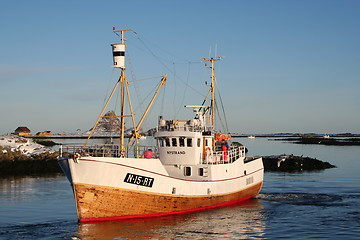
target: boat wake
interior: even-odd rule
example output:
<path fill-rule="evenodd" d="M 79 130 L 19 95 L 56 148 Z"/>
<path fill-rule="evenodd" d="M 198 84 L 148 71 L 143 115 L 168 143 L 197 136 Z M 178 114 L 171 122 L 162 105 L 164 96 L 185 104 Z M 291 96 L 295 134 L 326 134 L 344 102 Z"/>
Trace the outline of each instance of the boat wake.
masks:
<path fill-rule="evenodd" d="M 321 206 L 325 206 L 344 205 L 343 198 L 343 197 L 337 195 L 323 194 L 300 193 L 265 193 L 263 194 L 258 194 L 257 198 L 262 200 L 274 202 L 283 204 L 302 205 Z"/>

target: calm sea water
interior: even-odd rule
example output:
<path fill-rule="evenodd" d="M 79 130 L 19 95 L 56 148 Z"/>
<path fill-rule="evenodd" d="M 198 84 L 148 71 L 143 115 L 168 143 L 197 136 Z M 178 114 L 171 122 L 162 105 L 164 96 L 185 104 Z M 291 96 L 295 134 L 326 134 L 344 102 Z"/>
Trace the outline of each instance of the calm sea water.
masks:
<path fill-rule="evenodd" d="M 171 216 L 147 220 L 124 221 L 90 224 L 77 224 L 73 195 L 69 184 L 64 176 L 30 177 L 0 179 L 0 239 L 144 239 L 301 239 L 360 239 L 360 146 L 345 146 L 298 145 L 290 143 L 277 142 L 259 138 L 253 139 L 247 139 L 239 138 L 238 141 L 246 145 L 249 150 L 248 155 L 270 155 L 283 153 L 313 157 L 335 164 L 337 168 L 316 172 L 290 173 L 265 173 L 265 180 L 263 188 L 257 199 L 250 200 L 243 204 L 190 214 Z"/>

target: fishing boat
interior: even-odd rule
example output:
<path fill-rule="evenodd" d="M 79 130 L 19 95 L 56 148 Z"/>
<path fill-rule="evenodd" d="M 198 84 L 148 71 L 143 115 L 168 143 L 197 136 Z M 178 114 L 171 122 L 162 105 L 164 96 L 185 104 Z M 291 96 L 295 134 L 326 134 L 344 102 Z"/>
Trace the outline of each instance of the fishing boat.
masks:
<path fill-rule="evenodd" d="M 77 215 L 80 222 L 106 221 L 125 219 L 145 218 L 187 213 L 229 205 L 236 204 L 256 196 L 262 188 L 264 171 L 262 157 L 251 157 L 245 156 L 245 147 L 238 143 L 232 142 L 229 134 L 216 131 L 215 114 L 215 79 L 214 64 L 222 57 L 206 58 L 202 60 L 211 64 L 211 83 L 207 97 L 210 103 L 208 107 L 204 104 L 196 105 L 185 105 L 186 108 L 193 111 L 193 119 L 182 120 L 158 118 L 158 123 L 154 135 L 154 146 L 143 146 L 139 144 L 141 126 L 158 93 L 167 80 L 167 75 L 162 77 L 155 93 L 140 120 L 136 122 L 133 114 L 127 79 L 125 73 L 125 42 L 124 33 L 130 30 L 113 30 L 121 39 L 121 44 L 112 44 L 114 67 L 120 69 L 120 76 L 97 120 L 85 144 L 81 146 L 69 146 L 60 148 L 58 162 L 71 184 L 75 199 Z M 119 144 L 89 145 L 88 143 L 112 96 L 119 86 L 121 95 L 120 118 Z M 125 136 L 124 117 L 130 117 L 134 125 L 131 136 Z M 130 114 L 125 114 L 125 101 L 128 105 Z"/>

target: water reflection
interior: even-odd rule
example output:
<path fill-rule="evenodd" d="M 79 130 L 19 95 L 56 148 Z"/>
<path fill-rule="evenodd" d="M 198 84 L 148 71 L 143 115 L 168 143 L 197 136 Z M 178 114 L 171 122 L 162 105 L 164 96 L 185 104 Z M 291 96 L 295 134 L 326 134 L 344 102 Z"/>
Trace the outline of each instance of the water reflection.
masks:
<path fill-rule="evenodd" d="M 124 221 L 84 224 L 79 224 L 76 236 L 82 240 L 97 239 L 182 239 L 233 238 L 238 239 L 259 238 L 263 237 L 265 228 L 263 212 L 263 207 L 260 201 L 256 199 L 252 199 L 240 205 L 235 205 L 228 207 L 210 210 L 191 214 L 177 215 L 151 219 L 141 220 Z"/>
<path fill-rule="evenodd" d="M 44 186 L 40 184 L 45 184 L 50 181 L 51 182 L 55 180 L 55 178 L 62 177 L 62 174 L 51 174 L 47 175 L 43 175 L 40 177 L 34 176 L 18 177 L 14 177 L 0 178 L 0 195 L 1 201 L 14 202 L 18 202 L 24 200 L 22 199 L 27 199 L 32 196 L 39 194 L 40 190 Z"/>

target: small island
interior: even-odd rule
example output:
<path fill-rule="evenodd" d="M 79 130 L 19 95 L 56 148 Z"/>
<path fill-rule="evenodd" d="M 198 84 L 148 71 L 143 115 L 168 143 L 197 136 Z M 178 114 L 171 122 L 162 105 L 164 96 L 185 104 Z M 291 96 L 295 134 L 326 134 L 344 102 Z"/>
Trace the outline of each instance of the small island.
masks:
<path fill-rule="evenodd" d="M 315 158 L 306 157 L 300 156 L 289 155 L 283 154 L 284 155 L 263 156 L 264 171 L 287 172 L 293 172 L 312 171 L 321 170 L 331 168 L 337 168 L 328 162 L 324 162 Z"/>

